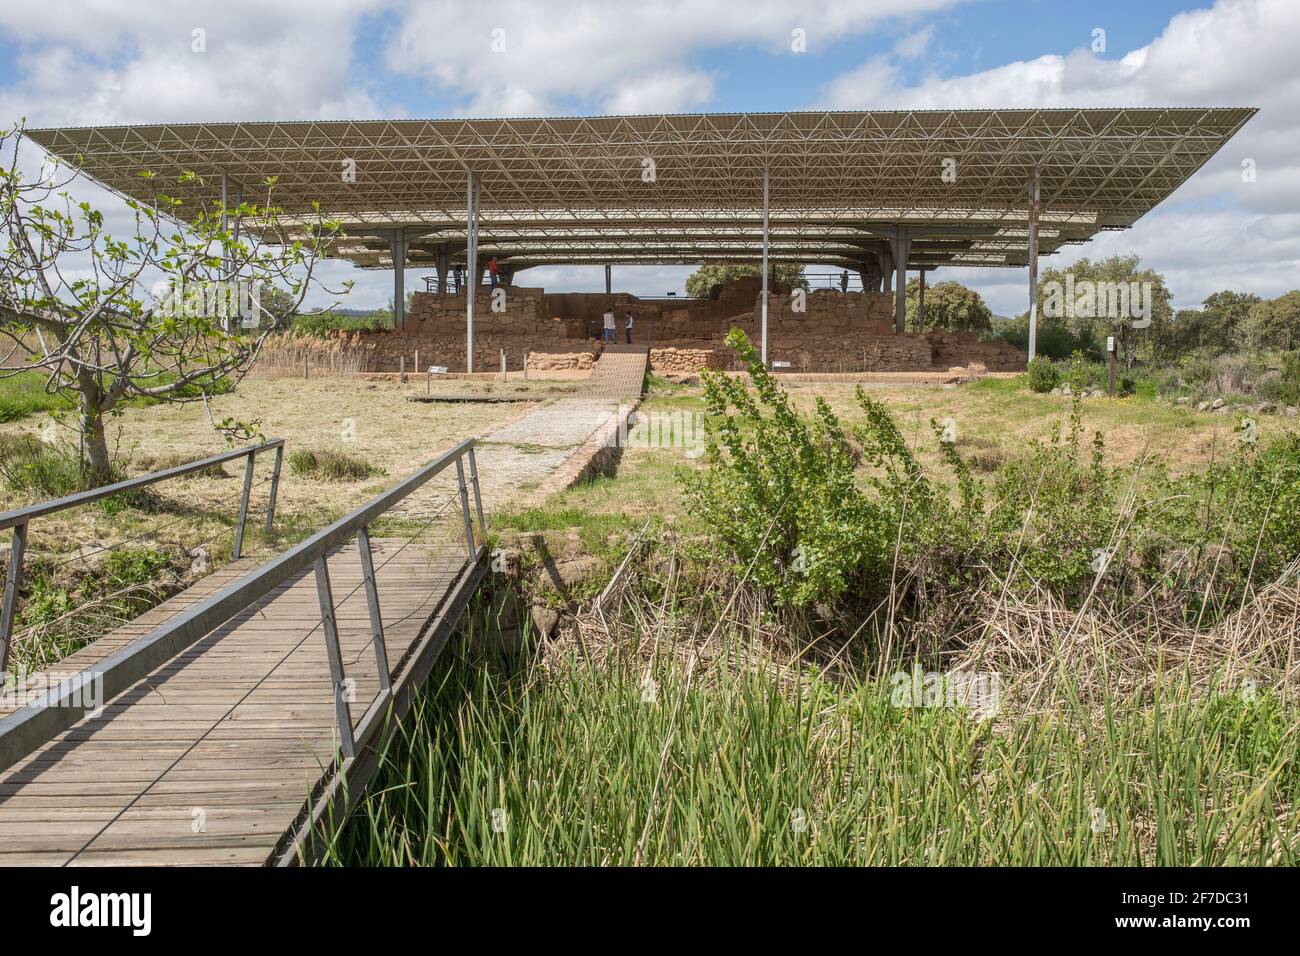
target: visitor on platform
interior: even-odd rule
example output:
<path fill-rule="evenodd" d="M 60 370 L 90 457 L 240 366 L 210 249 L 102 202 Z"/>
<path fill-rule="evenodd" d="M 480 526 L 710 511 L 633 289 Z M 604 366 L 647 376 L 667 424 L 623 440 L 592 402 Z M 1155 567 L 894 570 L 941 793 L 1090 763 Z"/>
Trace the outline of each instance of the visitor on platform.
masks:
<path fill-rule="evenodd" d="M 607 308 L 603 316 L 603 341 L 611 344 L 616 342 L 616 334 L 615 317 L 612 308 Z"/>
<path fill-rule="evenodd" d="M 849 277 L 846 269 L 840 273 L 840 287 L 842 293 L 847 293 Z"/>
<path fill-rule="evenodd" d="M 630 310 L 626 312 L 625 319 L 626 343 L 630 345 L 632 342 L 632 338 L 634 319 L 634 314 Z"/>
<path fill-rule="evenodd" d="M 463 269 L 461 265 L 456 265 L 453 271 L 454 292 L 461 293 L 463 286 Z"/>
<path fill-rule="evenodd" d="M 498 282 L 498 266 L 494 257 L 490 257 L 487 263 L 487 267 L 489 275 L 491 289 L 495 290 Z"/>

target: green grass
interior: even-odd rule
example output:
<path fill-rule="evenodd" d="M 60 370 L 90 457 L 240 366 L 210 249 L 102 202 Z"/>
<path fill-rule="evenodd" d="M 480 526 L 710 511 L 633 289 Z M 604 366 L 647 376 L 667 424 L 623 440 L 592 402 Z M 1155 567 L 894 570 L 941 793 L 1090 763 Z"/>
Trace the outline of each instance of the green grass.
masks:
<path fill-rule="evenodd" d="M 570 655 L 540 673 L 518 673 L 452 646 L 386 752 L 377 778 L 331 846 L 329 863 L 376 865 L 1156 865 L 1295 864 L 1297 860 L 1297 712 L 1271 695 L 1194 698 L 1184 690 L 1166 690 L 1151 700 L 1112 697 L 1101 711 L 1071 705 L 1069 687 L 1058 688 L 1058 705 L 1050 715 L 1022 715 L 981 722 L 954 708 L 896 708 L 886 686 L 841 687 L 808 675 L 799 685 L 779 682 L 766 670 L 725 671 L 689 683 L 677 664 L 642 665 Z"/>
<path fill-rule="evenodd" d="M 328 449 L 302 449 L 291 453 L 289 457 L 290 468 L 294 475 L 328 481 L 360 481 L 385 473 L 383 469 L 376 467 L 359 457 Z"/>
<path fill-rule="evenodd" d="M 44 386 L 49 377 L 38 371 L 25 371 L 17 374 L 0 377 L 0 422 L 16 421 L 29 415 L 48 412 L 67 411 L 75 407 L 68 399 L 56 394 L 46 393 Z"/>

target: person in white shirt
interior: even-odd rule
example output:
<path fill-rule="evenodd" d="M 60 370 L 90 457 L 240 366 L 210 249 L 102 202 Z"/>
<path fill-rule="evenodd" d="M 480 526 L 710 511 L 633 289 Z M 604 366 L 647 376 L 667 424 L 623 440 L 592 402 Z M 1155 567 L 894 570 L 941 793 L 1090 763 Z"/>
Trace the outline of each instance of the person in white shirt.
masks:
<path fill-rule="evenodd" d="M 607 308 L 603 316 L 603 342 L 614 343 L 616 339 L 615 317 L 612 308 Z"/>
<path fill-rule="evenodd" d="M 632 335 L 634 320 L 634 316 L 631 310 L 626 312 L 625 316 L 626 344 L 632 344 Z"/>

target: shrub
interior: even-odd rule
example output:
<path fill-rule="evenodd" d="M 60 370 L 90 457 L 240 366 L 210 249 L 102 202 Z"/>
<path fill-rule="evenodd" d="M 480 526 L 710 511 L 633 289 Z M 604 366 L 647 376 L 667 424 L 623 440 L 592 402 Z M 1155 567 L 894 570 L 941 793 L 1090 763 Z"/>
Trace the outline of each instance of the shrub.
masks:
<path fill-rule="evenodd" d="M 348 315 L 331 312 L 323 312 L 314 314 L 298 315 L 293 319 L 291 330 L 295 332 L 304 332 L 311 335 L 323 337 L 333 332 L 380 331 L 391 331 L 394 327 L 392 314 L 379 312 L 362 315 Z"/>
<path fill-rule="evenodd" d="M 1059 372 L 1051 360 L 1044 356 L 1037 356 L 1027 365 L 1027 383 L 1031 391 L 1038 393 L 1048 393 L 1060 384 L 1061 377 Z"/>
<path fill-rule="evenodd" d="M 13 493 L 21 496 L 41 499 L 61 497 L 83 489 L 85 481 L 79 457 L 63 446 L 42 441 L 35 435 L 25 433 L 0 435 L 0 475 Z"/>
<path fill-rule="evenodd" d="M 385 474 L 384 470 L 371 465 L 363 459 L 333 450 L 315 450 L 306 449 L 292 452 L 289 461 L 292 472 L 299 476 L 331 481 L 354 481 L 367 479 L 373 476 Z"/>
<path fill-rule="evenodd" d="M 687 497 L 729 552 L 738 572 L 772 595 L 780 605 L 797 606 L 841 594 L 866 563 L 881 563 L 892 549 L 893 530 L 883 510 L 868 503 L 854 482 L 854 455 L 834 414 L 819 396 L 811 424 L 800 419 L 744 334 L 734 328 L 725 340 L 747 366 L 757 394 L 752 393 L 743 380 L 715 372 L 704 372 L 706 455 L 711 467 L 682 477 Z"/>
<path fill-rule="evenodd" d="M 1293 405 L 1300 405 L 1300 350 L 1284 353 L 1282 368 L 1279 378 L 1279 384 L 1277 400 Z"/>

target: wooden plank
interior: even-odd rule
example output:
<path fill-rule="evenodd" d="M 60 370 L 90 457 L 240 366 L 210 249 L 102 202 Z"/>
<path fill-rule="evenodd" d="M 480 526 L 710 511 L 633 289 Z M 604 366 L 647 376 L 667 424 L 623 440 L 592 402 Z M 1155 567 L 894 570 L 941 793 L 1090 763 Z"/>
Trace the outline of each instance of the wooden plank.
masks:
<path fill-rule="evenodd" d="M 303 573 L 177 655 L 107 705 L 99 716 L 84 720 L 0 774 L 0 865 L 257 863 L 264 862 L 301 813 L 304 803 L 337 754 L 333 693 L 313 576 Z M 390 664 L 406 656 L 464 571 L 463 551 L 378 539 L 372 542 Z M 347 545 L 329 556 L 345 672 L 354 684 L 353 720 L 358 720 L 377 694 L 379 683 L 356 545 Z M 90 666 L 247 570 L 247 562 L 235 562 L 137 620 L 61 662 L 58 673 Z M 201 809 L 205 825 L 195 833 L 194 811 Z"/>

